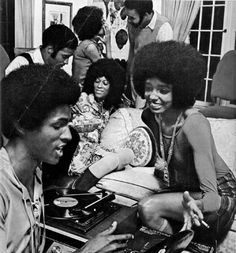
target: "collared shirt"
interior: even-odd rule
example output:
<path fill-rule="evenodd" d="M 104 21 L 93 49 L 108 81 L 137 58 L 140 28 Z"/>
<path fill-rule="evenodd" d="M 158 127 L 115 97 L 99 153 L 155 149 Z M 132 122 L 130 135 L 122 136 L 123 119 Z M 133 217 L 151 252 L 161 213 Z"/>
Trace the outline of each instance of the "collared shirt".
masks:
<path fill-rule="evenodd" d="M 18 56 L 12 60 L 5 70 L 5 75 L 9 74 L 12 71 L 24 65 L 28 65 L 29 64 L 28 60 L 24 57 L 19 55 L 20 56 Z M 40 48 L 40 47 L 36 48 L 36 49 L 26 52 L 29 53 L 32 59 L 33 63 L 38 64 L 45 64 L 45 62 L 44 62 Z M 69 61 L 68 64 L 66 64 L 61 68 L 65 71 L 70 75 L 72 75 L 72 60 L 73 56 L 69 57 Z"/>
<path fill-rule="evenodd" d="M 165 41 L 172 40 L 173 38 L 173 31 L 170 24 L 167 22 L 166 22 L 162 24 L 158 32 L 156 39 L 156 41 Z M 157 18 L 158 18 L 157 13 L 158 12 L 154 11 L 154 14 L 150 22 L 146 27 L 148 27 L 152 30 L 154 30 Z"/>
<path fill-rule="evenodd" d="M 32 200 L 27 189 L 18 179 L 10 162 L 8 154 L 4 148 L 1 148 L 0 153 L 0 252 L 9 253 L 13 252 L 20 253 L 39 253 L 43 252 L 44 240 L 44 231 L 39 226 L 39 222 L 44 218 L 43 209 L 42 183 L 41 178 L 41 170 L 37 167 L 35 174 L 35 178 L 34 199 Z"/>
<path fill-rule="evenodd" d="M 131 67 L 130 71 L 132 72 L 132 64 L 134 55 L 136 54 L 139 49 L 148 44 L 152 42 L 161 41 L 172 40 L 173 38 L 173 31 L 169 23 L 167 18 L 154 11 L 153 17 L 152 18 L 149 24 L 145 27 L 141 29 L 140 27 L 138 28 L 133 27 L 132 25 L 128 23 L 128 27 L 130 43 L 130 47 L 129 58 L 128 62 Z"/>
<path fill-rule="evenodd" d="M 11 62 L 5 70 L 5 75 L 9 74 L 12 71 L 24 65 L 28 65 L 29 64 L 28 60 L 24 57 L 19 55 L 11 61 Z M 39 47 L 35 49 L 27 52 L 28 53 L 29 53 L 34 63 L 43 64 L 45 64 Z"/>

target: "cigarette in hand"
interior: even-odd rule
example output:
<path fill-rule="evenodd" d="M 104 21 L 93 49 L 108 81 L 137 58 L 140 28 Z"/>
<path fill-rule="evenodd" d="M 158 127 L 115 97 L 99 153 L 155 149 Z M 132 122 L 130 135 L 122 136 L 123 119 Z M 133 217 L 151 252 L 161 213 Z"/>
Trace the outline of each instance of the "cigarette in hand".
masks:
<path fill-rule="evenodd" d="M 200 224 L 206 228 L 210 228 L 210 227 L 205 221 L 201 219 L 196 215 L 194 215 L 193 219 L 195 219 L 195 222 L 199 222 Z"/>
<path fill-rule="evenodd" d="M 201 225 L 202 225 L 207 228 L 209 229 L 210 227 L 204 220 L 200 220 Z"/>

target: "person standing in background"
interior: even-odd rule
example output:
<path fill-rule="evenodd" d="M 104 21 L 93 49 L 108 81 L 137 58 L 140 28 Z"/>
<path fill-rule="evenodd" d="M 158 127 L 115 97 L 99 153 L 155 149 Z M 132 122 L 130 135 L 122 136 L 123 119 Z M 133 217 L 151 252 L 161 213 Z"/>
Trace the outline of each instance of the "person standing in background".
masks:
<path fill-rule="evenodd" d="M 79 9 L 76 15 L 73 19 L 72 22 L 75 32 L 78 36 L 80 42 L 74 54 L 72 66 L 72 75 L 80 84 L 82 87 L 88 69 L 91 64 L 99 59 L 104 57 L 102 53 L 101 44 L 102 35 L 106 39 L 102 42 L 106 45 L 106 57 L 110 58 L 110 40 L 109 31 L 104 27 L 103 10 L 95 6 L 86 6 L 80 9 Z"/>
<path fill-rule="evenodd" d="M 132 98 L 135 102 L 135 107 L 142 108 L 145 104 L 145 100 L 142 100 L 133 89 L 132 80 L 132 73 L 133 63 L 134 57 L 138 50 L 144 46 L 152 42 L 158 42 L 172 40 L 173 38 L 173 31 L 171 26 L 167 18 L 161 15 L 156 11 L 153 10 L 153 4 L 152 0 L 126 0 L 124 3 L 125 9 L 125 13 L 128 18 L 128 30 L 130 45 L 128 60 L 127 65 L 128 74 L 127 81 L 130 82 L 130 86 Z"/>
<path fill-rule="evenodd" d="M 55 24 L 50 26 L 43 32 L 42 39 L 42 45 L 37 48 L 21 54 L 14 58 L 5 69 L 5 75 L 7 75 L 14 70 L 19 68 L 24 65 L 35 64 L 48 64 L 53 66 L 57 66 L 59 68 L 63 68 L 69 74 L 70 71 L 68 71 L 64 68 L 68 63 L 69 57 L 72 56 L 78 44 L 78 40 L 73 32 L 67 26 L 60 24 Z M 2 142 L 1 145 L 5 145 L 8 141 L 6 137 L 1 133 Z"/>

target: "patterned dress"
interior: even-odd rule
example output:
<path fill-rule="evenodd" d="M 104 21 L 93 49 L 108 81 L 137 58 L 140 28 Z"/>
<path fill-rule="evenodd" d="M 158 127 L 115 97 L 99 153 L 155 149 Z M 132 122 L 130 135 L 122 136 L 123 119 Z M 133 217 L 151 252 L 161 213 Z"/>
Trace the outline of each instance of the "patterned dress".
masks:
<path fill-rule="evenodd" d="M 100 147 L 100 143 L 101 133 L 105 127 L 108 122 L 111 110 L 104 109 L 102 103 L 98 103 L 95 99 L 93 94 L 88 95 L 83 92 L 80 97 L 78 102 L 72 109 L 73 113 L 72 120 L 73 126 L 78 132 L 80 136 L 80 141 L 74 154 L 72 162 L 69 169 L 69 175 L 73 175 L 82 173 L 86 168 L 96 161 L 103 157 L 108 151 Z"/>

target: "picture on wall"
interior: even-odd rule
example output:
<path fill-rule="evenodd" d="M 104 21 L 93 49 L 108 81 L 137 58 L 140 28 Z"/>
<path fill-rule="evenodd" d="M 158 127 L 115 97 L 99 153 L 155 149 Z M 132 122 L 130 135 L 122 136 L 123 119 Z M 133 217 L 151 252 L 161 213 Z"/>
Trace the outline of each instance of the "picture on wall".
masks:
<path fill-rule="evenodd" d="M 51 25 L 56 24 L 63 24 L 70 28 L 71 28 L 72 12 L 72 3 L 61 2 L 49 1 L 45 0 L 43 4 L 43 30 L 44 30 Z"/>

